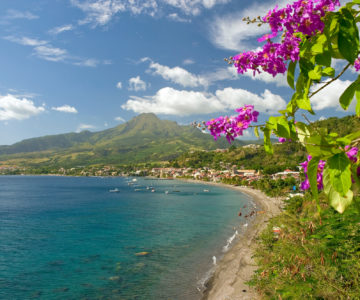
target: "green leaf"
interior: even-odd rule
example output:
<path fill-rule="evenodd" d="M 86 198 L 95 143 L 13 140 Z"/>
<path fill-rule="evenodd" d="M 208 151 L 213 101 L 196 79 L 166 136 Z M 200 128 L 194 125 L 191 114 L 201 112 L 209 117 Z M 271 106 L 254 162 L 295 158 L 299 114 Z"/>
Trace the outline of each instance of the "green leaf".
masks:
<path fill-rule="evenodd" d="M 323 76 L 334 77 L 335 73 L 335 71 L 332 67 L 329 67 L 325 68 L 323 71 L 322 69 L 322 74 Z"/>
<path fill-rule="evenodd" d="M 272 130 L 277 130 L 277 127 L 278 121 L 280 117 L 275 117 L 271 116 L 270 118 L 269 116 L 269 119 L 267 123 L 267 128 L 271 129 Z"/>
<path fill-rule="evenodd" d="M 310 184 L 310 188 L 313 195 L 316 200 L 318 200 L 318 196 L 317 177 L 317 173 L 319 161 L 319 158 L 314 157 L 309 161 L 308 166 L 308 171 L 307 173 Z"/>
<path fill-rule="evenodd" d="M 340 13 L 335 13 L 331 12 L 326 15 L 324 30 L 324 32 L 328 39 L 338 34 L 339 26 Z"/>
<path fill-rule="evenodd" d="M 289 85 L 292 89 L 295 89 L 294 80 L 296 66 L 297 62 L 293 62 L 291 60 L 288 66 L 287 77 L 287 81 Z"/>
<path fill-rule="evenodd" d="M 327 38 L 325 34 L 321 34 L 317 36 L 316 41 L 311 48 L 311 54 L 314 55 L 320 54 L 324 52 L 324 45 L 327 41 Z"/>
<path fill-rule="evenodd" d="M 298 135 L 298 138 L 300 142 L 304 145 L 305 138 L 309 137 L 310 135 L 310 131 L 309 133 L 308 127 L 305 123 L 299 122 L 298 122 L 295 124 Z"/>
<path fill-rule="evenodd" d="M 330 176 L 330 181 L 334 189 L 342 196 L 346 196 L 347 192 L 350 190 L 352 182 L 351 179 L 350 161 L 345 152 L 341 152 L 331 157 L 327 160 L 329 174 Z"/>
<path fill-rule="evenodd" d="M 345 210 L 351 203 L 353 199 L 353 194 L 352 190 L 349 190 L 344 197 L 339 194 L 333 187 L 331 183 L 329 170 L 327 166 L 325 166 L 323 173 L 323 181 L 324 191 L 326 195 L 327 195 L 329 199 L 330 205 L 340 213 L 343 213 Z"/>
<path fill-rule="evenodd" d="M 356 107 L 355 111 L 357 116 L 360 116 L 360 86 L 359 84 L 356 88 L 355 94 L 357 101 Z"/>
<path fill-rule="evenodd" d="M 286 109 L 289 114 L 293 116 L 295 113 L 297 109 L 296 98 L 296 92 L 292 97 L 291 101 L 287 104 L 287 108 Z"/>
<path fill-rule="evenodd" d="M 296 100 L 297 106 L 301 109 L 306 110 L 310 112 L 312 112 L 312 108 L 311 106 L 310 99 L 306 96 L 305 96 L 301 98 L 297 98 Z"/>
<path fill-rule="evenodd" d="M 331 144 L 329 140 L 324 136 L 320 135 L 314 135 L 305 139 L 305 145 L 307 150 L 309 154 L 316 157 L 316 156 L 323 157 L 323 158 L 332 156 L 335 154 L 342 152 L 342 150 L 338 148 L 338 146 Z"/>
<path fill-rule="evenodd" d="M 347 109 L 351 103 L 354 97 L 354 96 L 358 83 L 359 82 L 355 81 L 347 87 L 345 91 L 341 95 L 339 100 L 341 105 L 344 110 L 348 110 Z"/>
<path fill-rule="evenodd" d="M 319 54 L 315 56 L 315 62 L 320 65 L 327 66 L 325 67 L 330 67 L 331 65 L 331 55 L 330 51 L 325 51 L 321 54 Z"/>
<path fill-rule="evenodd" d="M 289 138 L 290 138 L 290 128 L 288 123 L 286 119 L 280 118 L 279 120 L 278 118 L 277 129 L 277 133 L 280 137 Z"/>
<path fill-rule="evenodd" d="M 317 80 L 317 81 L 321 79 L 322 75 L 322 67 L 318 65 L 316 65 L 315 68 L 308 73 L 309 78 L 311 78 L 313 80 Z"/>
<path fill-rule="evenodd" d="M 259 134 L 258 127 L 254 127 L 254 133 L 257 138 L 260 138 Z"/>
<path fill-rule="evenodd" d="M 305 74 L 305 75 L 309 73 L 310 71 L 314 69 L 315 65 L 308 59 L 300 57 L 299 64 L 300 69 L 301 73 Z"/>
<path fill-rule="evenodd" d="M 341 144 L 342 147 L 343 145 L 343 147 L 350 144 L 351 142 L 351 140 L 345 137 L 340 138 L 336 139 L 337 143 Z"/>
<path fill-rule="evenodd" d="M 269 128 L 266 128 L 262 129 L 264 133 L 264 147 L 266 152 L 270 154 L 273 154 L 273 150 L 270 137 L 271 134 L 271 130 Z"/>
<path fill-rule="evenodd" d="M 314 114 L 313 109 L 312 111 L 310 100 L 308 97 L 309 90 L 312 80 L 304 75 L 302 72 L 298 77 L 297 83 L 296 86 L 296 92 L 293 96 L 292 101 L 296 101 L 295 102 L 298 108 L 306 110 L 313 114 Z"/>
<path fill-rule="evenodd" d="M 351 141 L 356 139 L 360 137 L 360 131 L 355 131 L 357 132 L 354 132 L 345 136 L 344 138 L 351 140 Z"/>
<path fill-rule="evenodd" d="M 359 34 L 357 26 L 353 16 L 347 8 L 343 8 L 339 11 L 341 12 L 339 25 L 339 29 L 338 42 L 339 50 L 343 57 L 347 60 L 352 64 L 353 64 L 358 55 L 359 43 Z"/>

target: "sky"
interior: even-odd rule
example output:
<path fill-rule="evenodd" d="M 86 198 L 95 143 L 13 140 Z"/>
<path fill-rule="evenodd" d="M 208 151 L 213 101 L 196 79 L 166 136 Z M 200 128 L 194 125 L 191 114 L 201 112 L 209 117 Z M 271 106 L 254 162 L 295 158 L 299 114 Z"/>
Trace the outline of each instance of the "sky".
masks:
<path fill-rule="evenodd" d="M 265 120 L 272 114 L 285 107 L 292 94 L 284 76 L 280 75 L 274 78 L 266 73 L 255 77 L 250 73 L 238 75 L 234 67 L 227 64 L 224 59 L 242 51 L 253 50 L 260 46 L 256 39 L 268 32 L 268 27 L 249 25 L 242 21 L 242 17 L 263 15 L 277 4 L 284 5 L 289 1 L 201 0 L 51 0 L 0 0 L 0 145 L 9 145 L 27 138 L 86 130 L 98 131 L 117 126 L 144 112 L 153 112 L 162 119 L 174 120 L 183 125 L 223 115 L 233 115 L 236 108 L 251 103 L 260 113 L 260 121 Z M 311 120 L 333 116 L 342 116 L 354 113 L 355 100 L 347 112 L 339 110 L 338 97 L 357 75 L 350 69 L 343 77 L 313 98 L 313 106 L 317 116 L 310 116 Z M 338 72 L 344 64 L 335 61 L 334 66 Z M 244 137 L 253 139 L 253 133 L 249 132 Z"/>

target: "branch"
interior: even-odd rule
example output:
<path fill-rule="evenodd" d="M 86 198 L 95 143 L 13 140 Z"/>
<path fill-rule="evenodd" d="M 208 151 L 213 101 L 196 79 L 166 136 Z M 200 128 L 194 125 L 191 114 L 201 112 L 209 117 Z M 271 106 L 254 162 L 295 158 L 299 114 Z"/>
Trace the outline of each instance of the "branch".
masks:
<path fill-rule="evenodd" d="M 349 64 L 347 64 L 341 72 L 335 77 L 331 80 L 329 81 L 317 90 L 310 95 L 309 98 L 310 98 L 316 94 L 330 84 L 335 81 L 344 74 L 344 72 L 351 66 L 350 62 Z"/>
<path fill-rule="evenodd" d="M 248 128 L 252 128 L 266 126 L 266 124 L 261 124 L 257 125 L 249 125 Z"/>
<path fill-rule="evenodd" d="M 307 116 L 303 113 L 302 115 L 304 118 L 309 124 L 309 125 L 313 123 L 307 118 Z"/>

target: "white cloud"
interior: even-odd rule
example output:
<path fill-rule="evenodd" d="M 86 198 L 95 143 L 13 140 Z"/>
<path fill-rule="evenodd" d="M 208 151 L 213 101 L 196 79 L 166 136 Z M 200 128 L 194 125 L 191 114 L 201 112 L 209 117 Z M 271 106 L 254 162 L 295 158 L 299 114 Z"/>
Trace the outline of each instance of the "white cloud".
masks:
<path fill-rule="evenodd" d="M 339 99 L 344 90 L 353 82 L 348 80 L 344 81 L 340 80 L 336 80 L 322 90 L 311 98 L 311 102 L 314 110 L 321 110 L 331 108 L 335 108 L 338 110 L 343 111 L 339 103 Z M 355 110 L 356 101 L 353 100 L 348 110 L 351 111 Z M 316 84 L 312 90 L 315 91 L 324 84 Z"/>
<path fill-rule="evenodd" d="M 8 12 L 4 18 L 7 19 L 24 19 L 31 20 L 38 19 L 39 17 L 30 12 L 26 11 L 21 11 L 10 9 L 6 11 Z"/>
<path fill-rule="evenodd" d="M 123 109 L 130 110 L 138 113 L 147 112 L 151 112 L 160 114 L 177 115 L 185 116 L 186 115 L 191 115 L 197 113 L 210 113 L 222 110 L 222 104 L 212 95 L 208 95 L 201 92 L 178 90 L 168 87 L 159 90 L 154 96 L 141 98 L 132 96 L 122 107 Z"/>
<path fill-rule="evenodd" d="M 319 121 L 322 121 L 328 119 L 324 116 L 321 116 L 319 119 Z"/>
<path fill-rule="evenodd" d="M 191 59 L 185 59 L 183 62 L 184 65 L 190 65 L 195 63 L 195 61 Z"/>
<path fill-rule="evenodd" d="M 2 121 L 14 119 L 17 120 L 22 120 L 27 119 L 40 113 L 45 111 L 45 108 L 41 106 L 35 107 L 34 102 L 25 98 L 21 99 L 15 97 L 14 95 L 9 94 L 5 96 L 0 96 L 0 120 Z"/>
<path fill-rule="evenodd" d="M 101 62 L 95 59 L 86 59 L 70 55 L 66 49 L 63 49 L 52 46 L 49 41 L 35 39 L 27 37 L 6 36 L 4 39 L 21 45 L 28 46 L 33 48 L 33 55 L 34 55 L 41 59 L 54 62 L 64 62 L 79 66 L 91 67 L 95 67 L 101 64 L 111 64 L 111 61 L 105 60 Z"/>
<path fill-rule="evenodd" d="M 278 74 L 274 77 L 268 73 L 263 72 L 254 76 L 253 71 L 249 70 L 243 74 L 241 74 L 251 78 L 253 80 L 257 80 L 262 81 L 266 83 L 274 83 L 276 86 L 281 87 L 286 87 L 288 86 L 287 79 L 285 74 Z M 231 67 L 236 71 L 234 72 L 237 72 L 235 67 Z"/>
<path fill-rule="evenodd" d="M 96 127 L 96 126 L 88 124 L 80 124 L 77 128 L 76 132 L 78 132 L 78 133 L 85 130 L 95 129 Z"/>
<path fill-rule="evenodd" d="M 96 67 L 101 63 L 98 60 L 94 59 L 83 59 L 78 62 L 74 62 L 73 64 L 79 66 L 92 67 Z"/>
<path fill-rule="evenodd" d="M 173 68 L 167 66 L 161 65 L 157 63 L 151 62 L 149 68 L 153 70 L 153 74 L 159 75 L 165 79 L 181 85 L 184 87 L 192 87 L 205 86 L 209 84 L 205 79 L 200 76 L 195 75 L 182 68 L 177 66 Z"/>
<path fill-rule="evenodd" d="M 124 123 L 127 121 L 125 119 L 119 116 L 117 117 L 115 117 L 114 120 L 120 122 Z"/>
<path fill-rule="evenodd" d="M 260 96 L 243 89 L 234 89 L 229 87 L 222 90 L 219 90 L 215 93 L 217 97 L 224 105 L 228 109 L 235 109 L 243 106 L 247 104 L 252 104 L 257 111 L 271 114 L 275 113 L 279 110 L 286 108 L 286 102 L 281 96 L 274 94 L 270 91 L 266 89 Z"/>
<path fill-rule="evenodd" d="M 192 21 L 189 19 L 184 18 L 180 17 L 177 13 L 173 13 L 168 15 L 168 19 L 172 20 L 173 21 L 187 23 Z"/>
<path fill-rule="evenodd" d="M 274 77 L 267 73 L 258 74 L 254 77 L 252 72 L 248 72 L 241 75 L 238 74 L 236 69 L 234 66 L 230 66 L 223 68 L 219 68 L 211 72 L 198 75 L 191 73 L 185 69 L 178 66 L 171 68 L 154 62 L 149 58 L 144 58 L 140 60 L 141 62 L 150 61 L 149 72 L 153 71 L 152 74 L 159 75 L 164 79 L 180 85 L 184 87 L 198 87 L 200 86 L 207 87 L 214 83 L 214 82 L 226 80 L 236 80 L 241 78 L 241 76 L 245 76 L 249 77 L 253 80 L 257 80 L 262 81 L 266 83 L 272 83 L 278 86 L 287 86 L 286 76 L 279 74 L 278 76 Z"/>
<path fill-rule="evenodd" d="M 122 89 L 122 82 L 118 82 L 116 85 L 116 86 L 118 89 Z"/>
<path fill-rule="evenodd" d="M 164 2 L 171 6 L 178 8 L 184 13 L 188 15 L 199 15 L 201 12 L 203 8 L 210 9 L 214 6 L 218 4 L 224 4 L 230 1 L 231 0 L 163 0 L 163 2 Z"/>
<path fill-rule="evenodd" d="M 138 76 L 129 79 L 129 87 L 128 89 L 132 91 L 137 91 L 146 90 L 147 86 L 147 84 L 142 80 L 141 80 L 140 76 Z"/>
<path fill-rule="evenodd" d="M 286 107 L 286 103 L 280 96 L 273 94 L 267 89 L 260 96 L 245 90 L 241 89 L 226 88 L 222 90 L 217 90 L 215 94 L 201 92 L 178 90 L 168 87 L 159 90 L 154 96 L 142 97 L 131 96 L 129 100 L 121 107 L 126 110 L 131 110 L 137 113 L 151 112 L 161 114 L 176 115 L 185 116 L 197 114 L 206 114 L 218 112 L 224 112 L 229 110 L 233 110 L 246 104 L 253 104 L 258 111 L 268 113 L 273 113 L 281 109 Z"/>
<path fill-rule="evenodd" d="M 210 25 L 210 41 L 216 46 L 223 49 L 237 51 L 244 51 L 253 49 L 257 42 L 257 38 L 270 31 L 270 28 L 266 25 L 259 27 L 255 24 L 251 24 L 247 25 L 242 19 L 249 16 L 251 18 L 264 15 L 277 4 L 281 7 L 292 1 L 286 0 L 277 1 L 271 0 L 264 3 L 254 3 L 249 7 L 241 11 L 223 16 L 216 17 Z"/>
<path fill-rule="evenodd" d="M 49 42 L 42 40 L 41 40 L 25 37 L 20 37 L 22 38 L 11 36 L 7 36 L 3 38 L 5 39 L 25 46 L 32 46 L 34 47 L 38 46 L 45 45 Z"/>
<path fill-rule="evenodd" d="M 71 0 L 72 5 L 82 10 L 85 14 L 85 18 L 79 21 L 79 25 L 90 24 L 94 27 L 107 25 L 118 13 L 129 12 L 136 15 L 141 14 L 146 14 L 154 17 L 161 9 L 161 7 L 169 6 L 173 9 L 179 9 L 181 13 L 190 16 L 195 16 L 200 14 L 203 9 L 212 9 L 215 5 L 228 3 L 230 0 L 145 0 Z M 167 17 L 173 20 L 187 23 L 188 19 L 182 17 L 177 13 L 170 13 Z"/>
<path fill-rule="evenodd" d="M 59 34 L 63 32 L 70 31 L 74 29 L 74 26 L 70 24 L 66 24 L 68 25 L 59 26 L 54 28 L 50 30 L 49 29 L 49 33 L 55 35 Z"/>
<path fill-rule="evenodd" d="M 52 107 L 52 111 L 53 110 L 66 113 L 74 113 L 74 114 L 78 113 L 78 112 L 75 107 L 72 107 L 68 105 L 62 105 L 64 106 L 56 107 Z"/>
<path fill-rule="evenodd" d="M 208 84 L 219 81 L 228 80 L 232 80 L 239 79 L 239 76 L 235 68 L 230 66 L 229 67 L 223 68 L 219 68 L 212 72 L 206 73 L 201 76 L 208 82 Z"/>
<path fill-rule="evenodd" d="M 42 59 L 55 62 L 63 61 L 66 59 L 67 55 L 67 50 L 59 48 L 54 47 L 50 45 L 46 45 L 44 46 L 38 46 L 34 48 L 35 55 Z"/>
<path fill-rule="evenodd" d="M 122 12 L 129 11 L 134 14 L 139 14 L 144 13 L 152 15 L 156 12 L 157 8 L 157 2 L 154 0 L 149 0 L 145 1 L 139 0 L 87 0 L 83 1 L 77 0 L 71 0 L 71 3 L 75 6 L 79 8 L 86 13 L 86 18 L 78 22 L 81 25 L 90 23 L 94 26 L 101 26 L 105 25 L 110 22 L 113 17 L 117 14 Z"/>

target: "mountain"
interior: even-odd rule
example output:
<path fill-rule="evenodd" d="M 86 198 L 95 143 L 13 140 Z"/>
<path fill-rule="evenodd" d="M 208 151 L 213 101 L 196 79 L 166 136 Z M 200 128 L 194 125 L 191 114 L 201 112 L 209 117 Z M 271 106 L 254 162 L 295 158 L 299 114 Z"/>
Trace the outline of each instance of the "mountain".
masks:
<path fill-rule="evenodd" d="M 212 136 L 204 133 L 190 125 L 186 126 L 180 126 L 175 121 L 161 120 L 151 113 L 140 115 L 125 123 L 113 128 L 98 132 L 85 131 L 78 133 L 72 133 L 46 136 L 37 138 L 27 139 L 9 146 L 0 146 L 0 164 L 10 164 L 37 166 L 67 166 L 98 164 L 126 164 L 142 162 L 149 162 L 169 160 L 187 151 L 194 150 L 212 150 L 218 148 L 228 148 L 229 144 L 224 138 L 214 141 Z M 253 143 L 255 141 L 236 141 L 235 145 L 242 145 Z"/>

